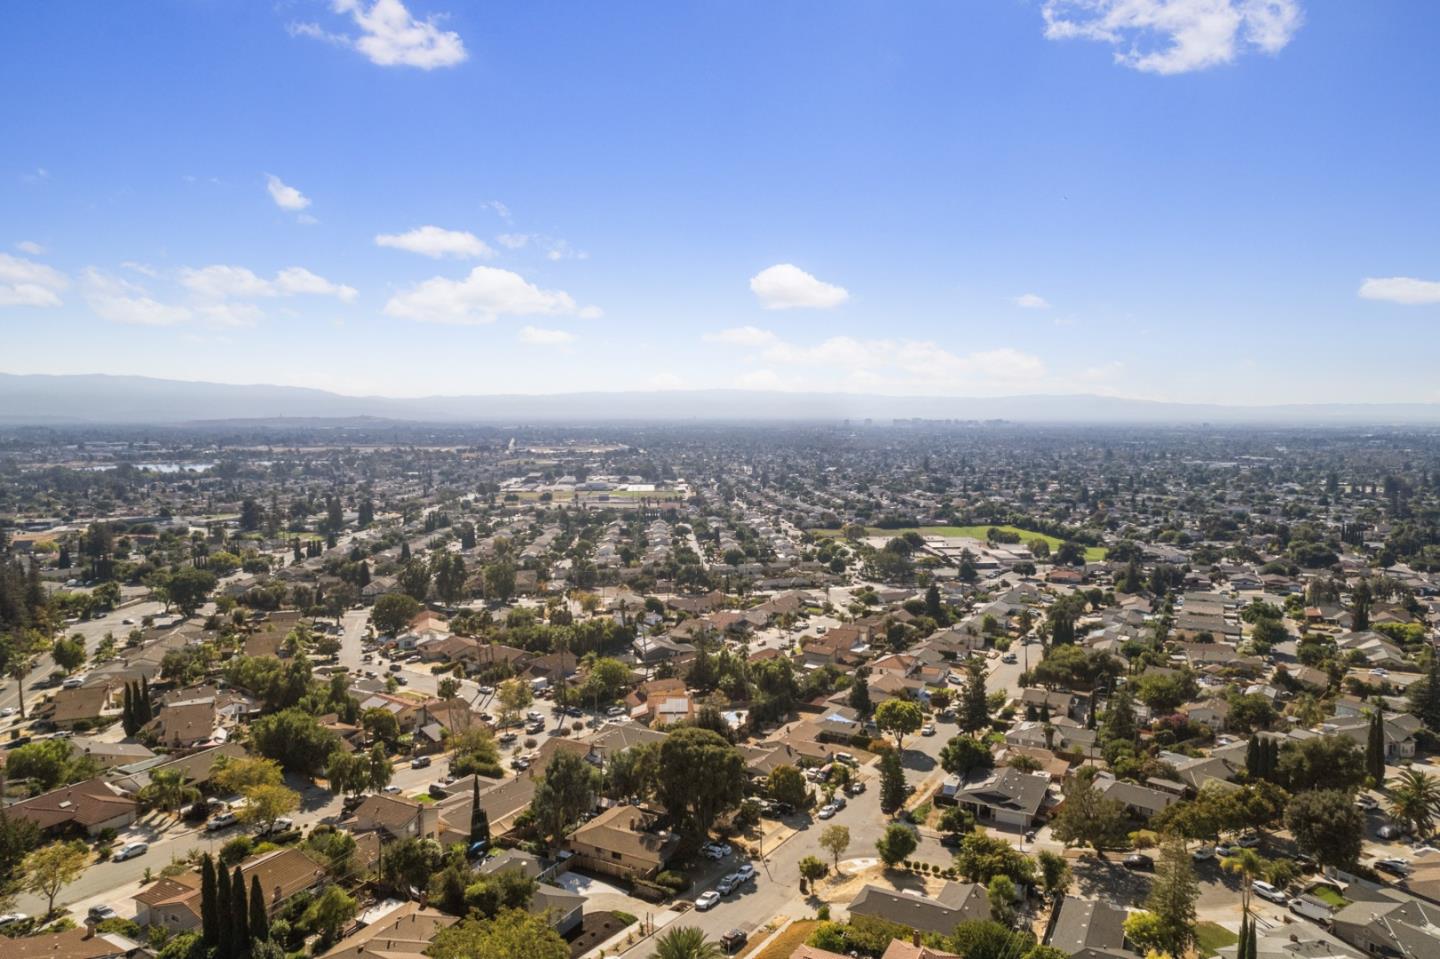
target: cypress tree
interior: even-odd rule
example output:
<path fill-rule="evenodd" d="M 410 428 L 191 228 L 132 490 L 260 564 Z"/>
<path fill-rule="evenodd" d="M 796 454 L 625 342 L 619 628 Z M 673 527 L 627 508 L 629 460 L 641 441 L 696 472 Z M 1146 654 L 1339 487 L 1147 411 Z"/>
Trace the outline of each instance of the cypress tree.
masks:
<path fill-rule="evenodd" d="M 143 717 L 141 724 L 143 725 L 150 722 L 155 716 L 155 711 L 152 703 L 151 694 L 148 684 L 148 680 L 142 675 L 140 683 L 140 697 L 142 704 L 141 713 Z"/>
<path fill-rule="evenodd" d="M 258 875 L 253 875 L 251 879 L 249 898 L 249 935 L 252 943 L 266 941 L 270 939 L 268 917 L 264 895 L 261 888 Z"/>
<path fill-rule="evenodd" d="M 1383 719 L 1381 709 L 1377 707 L 1371 714 L 1368 734 L 1366 760 L 1367 773 L 1377 785 L 1383 783 L 1385 772 L 1384 732 Z"/>
<path fill-rule="evenodd" d="M 1263 747 L 1258 736 L 1252 734 L 1248 741 L 1246 756 L 1246 770 L 1252 780 L 1262 778 L 1263 766 Z"/>
<path fill-rule="evenodd" d="M 1256 922 L 1252 919 L 1249 926 L 1247 952 L 1246 959 L 1257 959 L 1258 955 L 1258 945 L 1257 941 L 1258 933 Z"/>
<path fill-rule="evenodd" d="M 217 923 L 217 959 L 230 959 L 234 956 L 233 945 L 233 918 L 230 906 L 232 899 L 230 888 L 230 875 L 223 864 L 217 864 L 217 889 L 215 898 Z"/>
<path fill-rule="evenodd" d="M 238 865 L 234 869 L 231 885 L 232 956 L 238 956 L 248 954 L 251 942 L 245 880 Z"/>
<path fill-rule="evenodd" d="M 1242 923 L 1239 932 L 1236 959 L 1252 959 L 1248 952 L 1249 930 L 1250 918 L 1248 912 L 1242 915 Z"/>
<path fill-rule="evenodd" d="M 138 730 L 138 726 L 135 721 L 135 717 L 132 684 L 128 683 L 124 687 L 122 711 L 122 729 L 127 737 L 133 737 Z"/>
<path fill-rule="evenodd" d="M 490 828 L 488 820 L 488 815 L 479 800 L 479 792 L 478 776 L 472 777 L 472 813 L 470 842 L 488 841 L 490 837 Z"/>
<path fill-rule="evenodd" d="M 202 881 L 201 895 L 202 932 L 204 945 L 208 948 L 214 948 L 218 942 L 218 919 L 216 906 L 217 892 L 217 881 L 214 863 L 208 852 L 202 857 L 201 874 Z"/>

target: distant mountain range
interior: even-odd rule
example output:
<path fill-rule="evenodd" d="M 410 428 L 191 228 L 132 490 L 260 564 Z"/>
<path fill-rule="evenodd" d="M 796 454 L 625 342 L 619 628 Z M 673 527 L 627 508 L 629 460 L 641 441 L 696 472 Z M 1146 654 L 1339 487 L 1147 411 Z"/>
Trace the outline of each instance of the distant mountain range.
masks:
<path fill-rule="evenodd" d="M 440 396 L 404 399 L 343 395 L 316 389 L 265 385 L 235 385 L 112 375 L 0 375 L 0 422 L 8 425 L 173 424 L 220 420 L 329 419 L 366 417 L 418 422 L 479 423 L 650 421 L 813 421 L 921 419 L 996 420 L 1035 423 L 1402 425 L 1440 424 L 1440 404 L 1296 404 L 1265 406 L 1169 403 L 1091 395 L 1024 395 L 992 398 L 907 396 L 731 390 L 699 390 Z"/>

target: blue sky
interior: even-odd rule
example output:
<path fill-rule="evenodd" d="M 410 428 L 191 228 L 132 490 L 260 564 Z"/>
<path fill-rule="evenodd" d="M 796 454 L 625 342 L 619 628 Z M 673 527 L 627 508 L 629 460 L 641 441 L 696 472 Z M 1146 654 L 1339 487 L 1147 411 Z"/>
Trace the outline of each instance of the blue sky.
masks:
<path fill-rule="evenodd" d="M 605 2 L 422 0 L 154 0 L 145 4 L 35 3 L 11 5 L 0 49 L 7 105 L 0 120 L 0 371 L 101 372 L 300 385 L 382 395 L 720 387 L 964 395 L 1077 392 L 1208 402 L 1436 401 L 1434 328 L 1440 322 L 1439 5 L 1418 0 L 1008 0 Z"/>

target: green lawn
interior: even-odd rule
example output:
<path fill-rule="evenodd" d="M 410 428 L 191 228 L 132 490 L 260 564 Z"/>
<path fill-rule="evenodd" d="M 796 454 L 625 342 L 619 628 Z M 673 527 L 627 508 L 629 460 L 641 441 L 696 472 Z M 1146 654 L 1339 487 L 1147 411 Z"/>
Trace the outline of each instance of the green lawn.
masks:
<path fill-rule="evenodd" d="M 1205 956 L 1214 956 L 1220 948 L 1238 943 L 1238 935 L 1215 923 L 1209 921 L 1197 923 L 1196 929 L 1196 944 L 1200 953 Z"/>
<path fill-rule="evenodd" d="M 899 536 L 912 531 L 924 536 L 965 537 L 985 541 L 989 529 L 993 528 L 1003 531 L 1018 534 L 1021 538 L 1022 543 L 1037 539 L 1046 541 L 1053 550 L 1064 542 L 1060 538 L 1007 525 L 973 525 L 969 526 L 931 526 L 891 529 L 867 527 L 867 536 Z M 1085 557 L 1088 562 L 1102 561 L 1106 555 L 1105 547 L 1085 547 Z M 840 536 L 841 530 L 815 530 L 816 535 Z"/>
<path fill-rule="evenodd" d="M 1311 895 L 1336 909 L 1342 908 L 1350 903 L 1337 890 L 1330 886 L 1321 884 L 1308 890 Z"/>

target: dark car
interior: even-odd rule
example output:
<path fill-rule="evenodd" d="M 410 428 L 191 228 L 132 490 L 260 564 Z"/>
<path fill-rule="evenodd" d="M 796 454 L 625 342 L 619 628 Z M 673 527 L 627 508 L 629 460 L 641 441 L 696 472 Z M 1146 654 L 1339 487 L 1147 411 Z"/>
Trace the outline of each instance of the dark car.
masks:
<path fill-rule="evenodd" d="M 963 835 L 955 833 L 945 833 L 941 835 L 940 841 L 941 845 L 947 848 L 957 848 L 961 846 L 963 842 Z"/>
<path fill-rule="evenodd" d="M 739 929 L 732 929 L 721 936 L 720 941 L 722 946 L 727 953 L 735 953 L 746 944 L 748 937 L 747 933 Z"/>
<path fill-rule="evenodd" d="M 1140 853 L 1133 853 L 1124 857 L 1123 864 L 1125 868 L 1133 870 L 1152 870 L 1154 866 L 1153 858 L 1148 855 Z"/>
<path fill-rule="evenodd" d="M 429 785 L 427 792 L 431 798 L 442 799 L 448 798 L 449 794 L 441 784 L 433 783 Z"/>
<path fill-rule="evenodd" d="M 342 808 L 343 812 L 348 813 L 352 812 L 365 802 L 368 797 L 364 795 L 351 795 L 345 797 L 342 803 Z"/>

